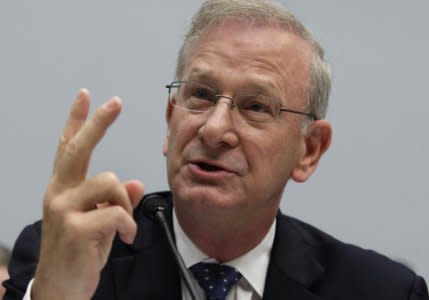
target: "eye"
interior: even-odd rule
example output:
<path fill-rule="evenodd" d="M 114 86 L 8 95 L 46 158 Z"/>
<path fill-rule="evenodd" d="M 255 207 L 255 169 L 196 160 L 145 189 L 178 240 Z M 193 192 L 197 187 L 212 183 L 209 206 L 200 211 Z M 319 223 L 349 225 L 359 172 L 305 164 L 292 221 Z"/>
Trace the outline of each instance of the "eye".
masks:
<path fill-rule="evenodd" d="M 186 91 L 184 99 L 185 99 L 185 105 L 187 109 L 198 111 L 205 111 L 210 109 L 216 101 L 215 91 L 211 89 L 198 84 L 196 83 L 188 82 L 184 85 L 186 86 Z"/>
<path fill-rule="evenodd" d="M 240 109 L 245 111 L 249 113 L 251 113 L 272 114 L 274 110 L 273 103 L 271 103 L 268 99 L 251 96 L 248 96 L 244 97 L 240 97 L 239 105 Z"/>
<path fill-rule="evenodd" d="M 212 101 L 213 97 L 213 92 L 211 91 L 207 88 L 202 87 L 198 87 L 194 89 L 193 88 L 192 96 L 199 99 Z"/>
<path fill-rule="evenodd" d="M 258 96 L 252 95 L 246 96 L 242 95 L 242 96 L 236 98 L 237 104 L 238 107 L 242 116 L 249 121 L 259 123 L 269 122 L 274 120 L 277 108 L 276 103 L 270 99 L 262 96 Z"/>
<path fill-rule="evenodd" d="M 248 110 L 254 112 L 265 112 L 267 111 L 266 107 L 265 107 L 260 103 L 254 102 L 256 103 L 253 103 L 247 107 L 245 108 Z"/>

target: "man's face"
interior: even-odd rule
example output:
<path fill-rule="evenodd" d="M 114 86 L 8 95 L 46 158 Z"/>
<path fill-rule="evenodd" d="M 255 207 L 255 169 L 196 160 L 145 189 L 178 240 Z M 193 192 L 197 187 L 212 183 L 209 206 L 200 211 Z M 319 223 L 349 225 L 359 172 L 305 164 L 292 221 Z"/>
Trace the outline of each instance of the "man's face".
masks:
<path fill-rule="evenodd" d="M 202 113 L 193 113 L 170 106 L 167 110 L 168 132 L 164 146 L 164 152 L 167 157 L 168 178 L 177 213 L 183 216 L 200 216 L 206 220 L 220 218 L 242 222 L 248 222 L 250 217 L 255 221 L 272 221 L 277 211 L 282 192 L 288 180 L 293 174 L 305 152 L 305 144 L 301 129 L 305 116 L 281 113 L 277 121 L 267 124 L 252 125 L 240 117 L 237 108 L 231 111 L 229 99 L 221 98 L 212 110 Z M 298 37 L 273 26 L 257 26 L 235 19 L 230 19 L 208 29 L 193 48 L 187 60 L 181 80 L 192 80 L 214 88 L 221 94 L 231 96 L 237 93 L 257 93 L 280 100 L 284 107 L 306 111 L 306 94 L 309 66 L 312 54 L 311 48 Z"/>

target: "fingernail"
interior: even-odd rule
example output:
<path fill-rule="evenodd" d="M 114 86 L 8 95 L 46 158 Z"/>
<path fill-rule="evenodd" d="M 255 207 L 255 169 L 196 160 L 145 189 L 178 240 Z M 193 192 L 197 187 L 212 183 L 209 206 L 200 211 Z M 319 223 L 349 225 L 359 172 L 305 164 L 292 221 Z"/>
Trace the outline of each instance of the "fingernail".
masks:
<path fill-rule="evenodd" d="M 87 89 L 85 88 L 81 88 L 79 91 L 78 95 L 77 96 L 78 101 L 81 101 L 83 96 L 86 94 L 89 95 L 89 93 Z"/>
<path fill-rule="evenodd" d="M 114 110 L 118 108 L 120 104 L 120 99 L 116 97 L 113 97 L 113 98 L 109 100 L 109 101 L 105 103 L 104 107 L 108 110 Z"/>

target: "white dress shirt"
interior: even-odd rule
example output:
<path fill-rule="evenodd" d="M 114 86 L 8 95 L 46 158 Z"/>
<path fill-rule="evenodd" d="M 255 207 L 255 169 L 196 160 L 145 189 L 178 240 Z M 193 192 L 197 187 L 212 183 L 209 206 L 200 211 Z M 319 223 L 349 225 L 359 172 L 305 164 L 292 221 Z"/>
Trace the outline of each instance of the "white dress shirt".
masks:
<path fill-rule="evenodd" d="M 235 268 L 242 274 L 242 278 L 232 287 L 225 300 L 261 300 L 263 295 L 266 276 L 270 258 L 270 254 L 274 240 L 276 221 L 275 219 L 269 230 L 264 238 L 254 249 L 235 259 L 224 263 L 224 264 Z M 173 212 L 173 226 L 176 239 L 176 245 L 183 258 L 185 264 L 187 268 L 199 262 L 218 262 L 214 259 L 209 257 L 198 248 L 187 236 L 182 229 L 176 217 L 175 212 Z M 190 300 L 192 299 L 183 280 L 182 281 L 182 300 Z M 195 279 L 192 277 L 200 299 L 204 299 L 204 293 Z"/>
<path fill-rule="evenodd" d="M 270 254 L 274 240 L 276 220 L 275 219 L 269 230 L 264 238 L 254 249 L 235 259 L 224 263 L 236 269 L 242 274 L 242 278 L 232 287 L 225 300 L 261 300 L 263 295 L 266 276 L 269 264 Z M 182 256 L 187 268 L 199 262 L 218 262 L 214 259 L 209 257 L 198 248 L 187 236 L 182 229 L 178 221 L 174 209 L 173 211 L 173 226 L 176 239 L 176 244 L 179 252 Z M 183 280 L 181 282 L 183 300 L 192 300 L 192 299 Z M 32 279 L 27 287 L 23 300 L 31 300 L 31 289 L 34 279 Z M 204 293 L 195 279 L 192 277 L 194 283 L 200 299 L 204 299 Z"/>

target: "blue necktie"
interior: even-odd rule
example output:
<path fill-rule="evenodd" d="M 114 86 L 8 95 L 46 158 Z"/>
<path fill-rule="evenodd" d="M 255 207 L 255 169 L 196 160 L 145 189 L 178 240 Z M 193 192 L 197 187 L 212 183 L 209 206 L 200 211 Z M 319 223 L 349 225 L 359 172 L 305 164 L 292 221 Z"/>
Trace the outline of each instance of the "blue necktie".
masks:
<path fill-rule="evenodd" d="M 232 287 L 242 276 L 235 268 L 225 265 L 214 263 L 206 263 L 200 262 L 190 267 L 190 269 L 193 273 L 199 284 L 204 291 L 206 296 L 206 300 L 225 300 L 227 294 Z"/>

